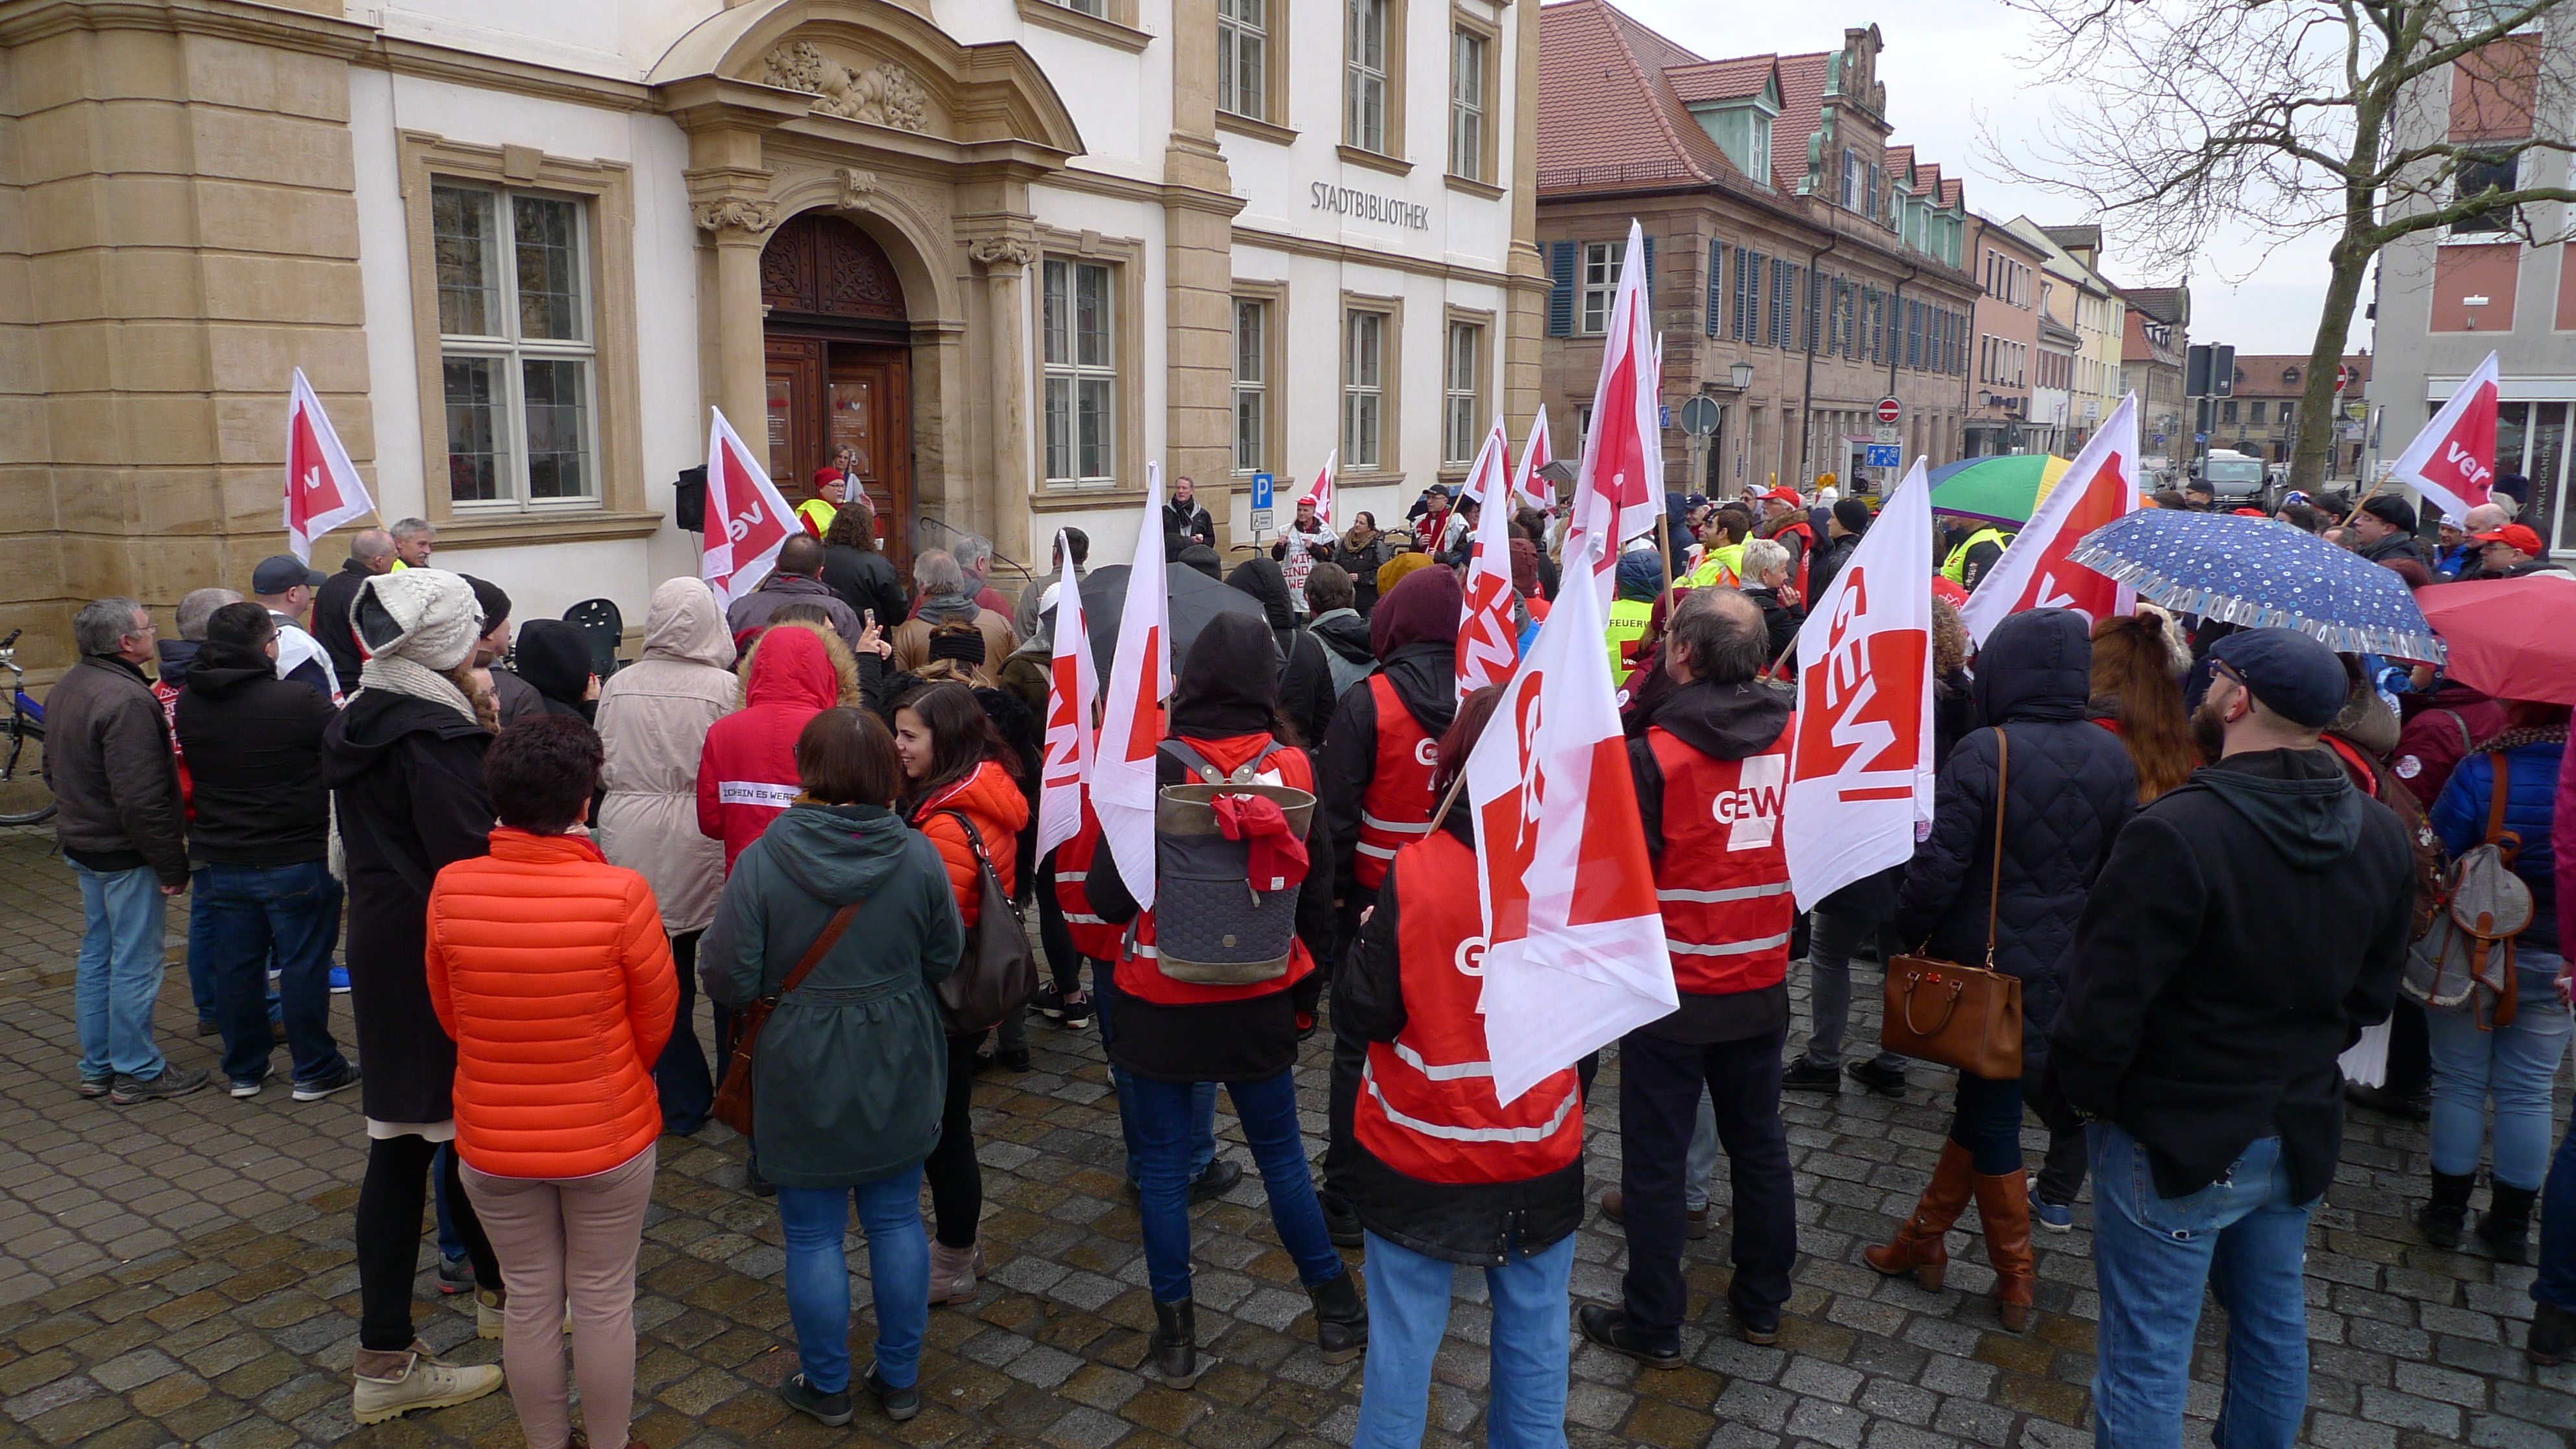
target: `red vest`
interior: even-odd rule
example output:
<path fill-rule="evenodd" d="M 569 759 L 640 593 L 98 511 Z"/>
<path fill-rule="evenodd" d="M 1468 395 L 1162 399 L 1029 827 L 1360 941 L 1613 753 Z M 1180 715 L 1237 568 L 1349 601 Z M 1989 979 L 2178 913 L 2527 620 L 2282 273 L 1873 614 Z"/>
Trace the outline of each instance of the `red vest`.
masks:
<path fill-rule="evenodd" d="M 1393 682 L 1381 673 L 1367 679 L 1376 710 L 1375 756 L 1370 781 L 1363 797 L 1352 871 L 1359 885 L 1373 892 L 1382 884 L 1396 851 L 1426 835 L 1436 802 L 1431 787 L 1435 740 L 1424 732 L 1399 697 Z"/>
<path fill-rule="evenodd" d="M 1052 882 L 1070 939 L 1078 953 L 1087 958 L 1113 962 L 1118 958 L 1123 928 L 1103 921 L 1087 898 L 1087 874 L 1101 841 L 1100 826 L 1086 798 L 1081 831 L 1057 847 Z"/>
<path fill-rule="evenodd" d="M 1663 843 L 1656 884 L 1678 990 L 1695 994 L 1731 994 L 1767 988 L 1784 980 L 1795 909 L 1780 827 L 1795 720 L 1794 712 L 1778 738 L 1762 752 L 1740 760 L 1719 760 L 1702 753 L 1661 727 L 1649 729 L 1647 739 L 1664 776 L 1662 819 Z"/>
<path fill-rule="evenodd" d="M 1398 852 L 1395 871 L 1401 991 L 1408 1021 L 1393 1043 L 1370 1043 L 1354 1119 L 1355 1139 L 1380 1161 L 1411 1178 L 1440 1184 L 1519 1183 L 1564 1169 L 1581 1155 L 1583 1124 L 1577 1073 L 1570 1068 L 1553 1073 L 1506 1107 L 1497 1100 L 1479 1005 L 1483 952 L 1480 898 L 1460 884 L 1474 879 L 1474 851 L 1443 830 Z"/>
<path fill-rule="evenodd" d="M 1189 1005 L 1247 1000 L 1285 991 L 1314 970 L 1314 963 L 1302 939 L 1293 942 L 1288 969 L 1282 977 L 1246 986 L 1212 986 L 1176 981 L 1163 974 L 1158 964 L 1154 912 L 1149 909 L 1135 917 L 1132 931 L 1122 931 L 1114 979 L 1120 992 L 1162 1005 Z M 1219 770 L 1235 770 L 1273 742 L 1268 734 L 1214 741 L 1191 738 L 1187 742 Z M 1255 774 L 1256 783 L 1281 784 L 1312 792 L 1315 780 L 1310 757 L 1301 749 L 1283 748 L 1269 758 L 1269 768 Z"/>
<path fill-rule="evenodd" d="M 1790 581 L 1802 601 L 1806 599 L 1809 571 L 1808 566 L 1814 551 L 1815 543 L 1811 524 L 1803 520 L 1780 530 L 1775 539 L 1794 533 L 1801 537 L 1802 547 L 1798 550 Z"/>

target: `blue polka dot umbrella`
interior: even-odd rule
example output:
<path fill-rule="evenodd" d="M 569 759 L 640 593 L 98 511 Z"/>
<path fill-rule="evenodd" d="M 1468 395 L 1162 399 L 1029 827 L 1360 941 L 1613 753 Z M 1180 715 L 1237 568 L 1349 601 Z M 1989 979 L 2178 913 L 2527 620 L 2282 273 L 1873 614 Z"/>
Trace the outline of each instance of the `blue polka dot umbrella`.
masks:
<path fill-rule="evenodd" d="M 2266 518 L 2142 508 L 2085 535 L 2070 555 L 2072 560 L 2129 586 L 2158 606 L 2253 627 L 2286 627 L 2316 637 L 2339 652 L 2368 653 L 2440 663 L 2447 655 L 2400 576 L 2301 528 Z"/>

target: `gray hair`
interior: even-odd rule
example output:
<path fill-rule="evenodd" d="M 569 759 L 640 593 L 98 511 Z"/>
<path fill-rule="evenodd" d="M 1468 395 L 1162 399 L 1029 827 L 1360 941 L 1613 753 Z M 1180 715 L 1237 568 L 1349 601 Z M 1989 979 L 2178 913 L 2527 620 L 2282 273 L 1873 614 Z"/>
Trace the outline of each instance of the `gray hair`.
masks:
<path fill-rule="evenodd" d="M 381 560 L 394 553 L 394 537 L 385 530 L 370 528 L 358 532 L 352 537 L 350 553 L 361 561 L 370 563 Z"/>
<path fill-rule="evenodd" d="M 401 541 L 435 533 L 435 527 L 425 519 L 411 517 L 396 521 L 389 530 L 394 540 Z"/>
<path fill-rule="evenodd" d="M 959 538 L 953 547 L 953 555 L 961 571 L 974 572 L 987 566 L 994 552 L 993 546 L 989 540 L 977 535 L 964 535 Z"/>
<path fill-rule="evenodd" d="M 74 619 L 75 642 L 83 655 L 115 654 L 121 651 L 123 639 L 137 631 L 134 619 L 142 607 L 136 600 L 118 595 L 93 600 L 79 610 Z"/>
<path fill-rule="evenodd" d="M 1788 549 L 1774 539 L 1763 538 L 1749 541 L 1744 545 L 1741 560 L 1741 578 L 1749 583 L 1757 583 L 1772 569 L 1789 567 L 1790 560 Z"/>
<path fill-rule="evenodd" d="M 965 577 L 957 559 L 947 551 L 929 550 L 917 555 L 913 569 L 916 584 L 924 595 L 960 595 L 964 593 Z"/>
<path fill-rule="evenodd" d="M 1760 607 L 1737 589 L 1706 587 L 1690 591 L 1671 615 L 1667 645 L 1685 658 L 1695 678 L 1723 684 L 1752 680 L 1768 661 L 1768 630 Z"/>
<path fill-rule="evenodd" d="M 183 597 L 176 611 L 176 624 L 182 640 L 203 642 L 207 636 L 208 621 L 217 610 L 232 603 L 242 602 L 242 595 L 220 586 L 194 590 Z"/>

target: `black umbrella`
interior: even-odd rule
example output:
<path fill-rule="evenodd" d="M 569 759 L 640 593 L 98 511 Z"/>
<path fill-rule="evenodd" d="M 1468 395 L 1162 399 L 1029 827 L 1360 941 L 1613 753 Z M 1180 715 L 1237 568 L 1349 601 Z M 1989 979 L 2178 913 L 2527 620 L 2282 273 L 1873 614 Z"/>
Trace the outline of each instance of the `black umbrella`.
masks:
<path fill-rule="evenodd" d="M 1171 628 L 1170 661 L 1175 676 L 1205 623 L 1220 613 L 1241 613 L 1267 624 L 1267 616 L 1259 601 L 1186 565 L 1174 563 L 1166 566 L 1170 594 L 1169 615 Z M 1104 688 L 1109 676 L 1131 569 L 1129 565 L 1112 565 L 1091 571 L 1081 581 L 1081 592 L 1097 668 Z M 1270 666 L 1277 668 L 1276 650 Z"/>

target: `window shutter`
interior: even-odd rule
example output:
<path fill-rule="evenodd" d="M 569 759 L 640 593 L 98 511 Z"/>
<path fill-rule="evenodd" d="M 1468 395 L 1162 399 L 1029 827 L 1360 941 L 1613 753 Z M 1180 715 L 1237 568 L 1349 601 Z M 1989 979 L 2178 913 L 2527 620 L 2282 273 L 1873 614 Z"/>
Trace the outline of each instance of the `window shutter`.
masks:
<path fill-rule="evenodd" d="M 1761 264 L 1759 254 L 1741 246 L 1734 249 L 1735 272 L 1733 338 L 1739 342 L 1751 340 L 1756 323 L 1759 268 Z"/>
<path fill-rule="evenodd" d="M 1655 326 L 1652 316 L 1655 298 L 1657 274 L 1655 268 L 1656 253 L 1654 236 L 1647 235 L 1642 238 L 1644 276 L 1641 280 L 1641 296 L 1649 315 L 1649 327 Z"/>
<path fill-rule="evenodd" d="M 1553 279 L 1548 302 L 1547 331 L 1549 336 L 1562 337 L 1572 335 L 1575 287 L 1576 245 L 1573 241 L 1551 242 L 1551 268 Z"/>
<path fill-rule="evenodd" d="M 1713 339 L 1722 336 L 1722 303 L 1724 294 L 1722 289 L 1723 263 L 1726 247 L 1722 241 L 1712 240 L 1708 248 L 1705 300 L 1705 334 Z"/>

